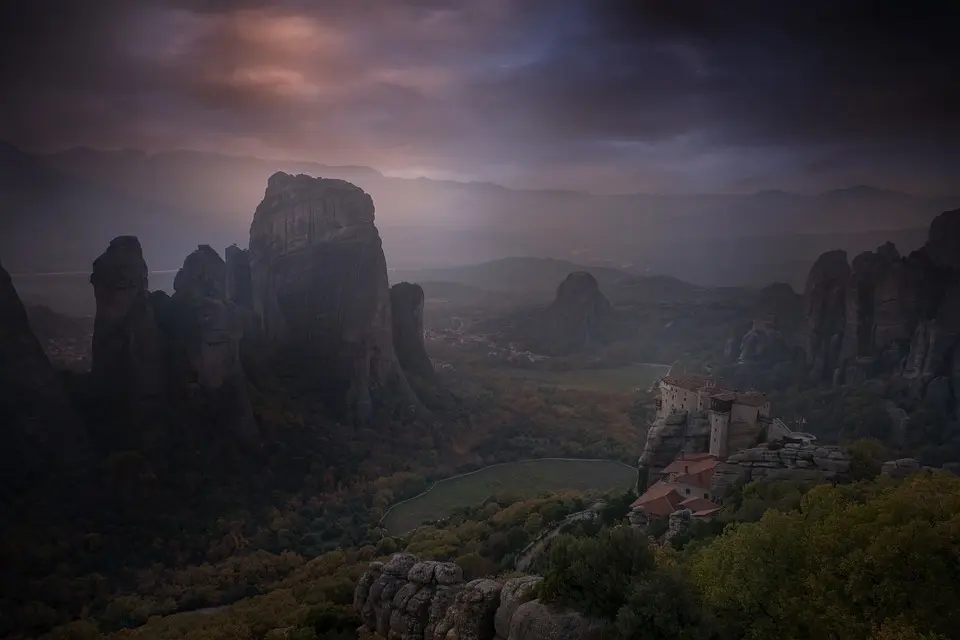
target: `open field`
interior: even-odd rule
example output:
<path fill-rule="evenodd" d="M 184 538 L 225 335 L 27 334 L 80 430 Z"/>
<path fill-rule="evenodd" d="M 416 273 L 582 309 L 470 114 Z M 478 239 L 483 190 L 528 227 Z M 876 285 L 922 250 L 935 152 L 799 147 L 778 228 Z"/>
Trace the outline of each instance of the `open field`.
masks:
<path fill-rule="evenodd" d="M 665 365 L 643 363 L 608 369 L 585 369 L 566 371 L 526 370 L 515 370 L 510 372 L 511 377 L 563 388 L 595 391 L 628 392 L 638 388 L 646 389 L 669 372 L 671 366 Z"/>
<path fill-rule="evenodd" d="M 540 494 L 567 490 L 608 492 L 617 490 L 624 491 L 633 486 L 636 480 L 636 469 L 620 462 L 601 460 L 580 460 L 551 458 L 489 466 L 471 473 L 440 481 L 424 494 L 396 505 L 384 517 L 382 524 L 391 535 L 402 535 L 426 521 L 442 519 L 459 507 L 481 504 L 486 498 L 499 493 L 505 493 L 524 498 L 536 497 Z"/>

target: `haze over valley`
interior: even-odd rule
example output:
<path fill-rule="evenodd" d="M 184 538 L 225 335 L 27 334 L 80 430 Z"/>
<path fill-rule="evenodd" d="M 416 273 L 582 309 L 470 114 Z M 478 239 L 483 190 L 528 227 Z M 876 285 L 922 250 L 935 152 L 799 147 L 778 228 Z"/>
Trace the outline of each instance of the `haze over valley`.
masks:
<path fill-rule="evenodd" d="M 960 640 L 960 101 L 959 5 L 920 3 L 598 0 L 334 0 L 12 1 L 0 9 L 0 382 L 0 636 L 17 640 L 740 640 Z"/>

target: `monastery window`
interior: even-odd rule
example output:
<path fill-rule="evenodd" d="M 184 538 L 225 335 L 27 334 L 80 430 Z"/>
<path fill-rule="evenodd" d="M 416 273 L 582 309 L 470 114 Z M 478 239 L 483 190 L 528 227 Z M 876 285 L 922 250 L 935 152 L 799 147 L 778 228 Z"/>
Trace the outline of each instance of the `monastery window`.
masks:
<path fill-rule="evenodd" d="M 709 500 L 710 498 L 709 493 L 704 493 L 704 499 L 705 499 Z"/>
<path fill-rule="evenodd" d="M 688 495 L 690 494 L 690 489 L 688 488 L 685 489 L 685 494 Z"/>

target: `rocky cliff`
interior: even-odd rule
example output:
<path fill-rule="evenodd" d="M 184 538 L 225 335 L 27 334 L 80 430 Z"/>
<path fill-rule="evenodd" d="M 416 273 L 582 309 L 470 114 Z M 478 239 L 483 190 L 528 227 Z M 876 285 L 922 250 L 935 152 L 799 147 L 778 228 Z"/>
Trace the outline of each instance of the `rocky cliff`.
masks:
<path fill-rule="evenodd" d="M 176 443 L 195 442 L 197 437 L 224 436 L 251 439 L 258 433 L 247 394 L 246 379 L 239 358 L 239 344 L 243 334 L 242 318 L 234 304 L 226 300 L 226 265 L 214 249 L 204 244 L 188 256 L 175 278 L 173 296 L 148 291 L 147 267 L 136 237 L 124 236 L 113 240 L 103 255 L 95 261 L 91 278 L 97 303 L 93 342 L 92 376 L 103 414 L 111 438 L 118 438 L 122 446 L 163 457 Z"/>
<path fill-rule="evenodd" d="M 4 441 L 0 458 L 5 487 L 15 486 L 17 471 L 30 467 L 42 468 L 45 474 L 53 466 L 69 469 L 83 469 L 93 462 L 94 451 L 85 428 L 75 411 L 55 371 L 30 327 L 27 314 L 7 271 L 0 265 L 0 420 L 2 424 Z"/>
<path fill-rule="evenodd" d="M 706 411 L 682 411 L 665 416 L 657 417 L 649 429 L 643 451 L 638 463 L 639 477 L 645 481 L 648 486 L 659 480 L 665 467 L 675 460 L 680 453 L 709 453 L 711 431 L 709 415 Z M 728 450 L 735 451 L 756 445 L 764 435 L 762 425 L 752 425 L 740 422 L 735 422 L 730 425 L 728 433 Z"/>
<path fill-rule="evenodd" d="M 815 444 L 787 443 L 765 445 L 739 451 L 731 455 L 715 469 L 710 492 L 721 497 L 733 488 L 755 480 L 786 481 L 841 481 L 849 478 L 851 458 L 842 448 L 834 446 L 823 446 Z"/>
<path fill-rule="evenodd" d="M 390 292 L 392 321 L 393 325 L 393 340 L 399 361 L 404 372 L 415 375 L 424 380 L 432 380 L 436 375 L 424 345 L 424 292 L 421 286 L 415 283 L 401 282 L 391 287 Z"/>
<path fill-rule="evenodd" d="M 553 345 L 553 352 L 566 353 L 588 348 L 609 342 L 614 338 L 614 312 L 608 300 L 603 294 L 595 277 L 587 271 L 577 271 L 569 274 L 558 287 L 555 299 L 546 311 L 542 330 Z"/>
<path fill-rule="evenodd" d="M 960 398 L 960 351 L 957 347 L 960 334 L 960 261 L 955 257 L 960 248 L 960 209 L 941 214 L 932 223 L 927 245 L 904 258 L 890 242 L 871 252 L 859 254 L 850 265 L 844 252 L 832 252 L 822 255 L 810 272 L 805 293 L 809 334 L 807 354 L 814 380 L 835 383 L 857 384 L 876 378 L 888 380 L 906 405 L 928 400 L 948 411 L 957 411 Z"/>
<path fill-rule="evenodd" d="M 103 412 L 100 418 L 110 425 L 110 437 L 119 439 L 121 447 L 154 452 L 162 454 L 168 445 L 168 406 L 166 402 L 166 368 L 161 334 L 148 289 L 148 271 L 138 238 L 131 236 L 120 236 L 111 241 L 105 252 L 94 261 L 90 281 L 93 286 L 97 307 L 92 346 L 92 375 Z"/>
<path fill-rule="evenodd" d="M 331 404 L 356 422 L 369 423 L 376 406 L 389 404 L 417 408 L 418 402 L 403 374 L 394 349 L 389 286 L 381 240 L 374 223 L 374 205 L 369 195 L 349 182 L 279 172 L 270 177 L 263 200 L 257 208 L 250 231 L 249 256 L 253 304 L 267 342 L 305 361 Z"/>
<path fill-rule="evenodd" d="M 173 295 L 165 307 L 161 324 L 167 356 L 167 375 L 172 396 L 180 411 L 216 434 L 228 434 L 249 441 L 259 434 L 247 393 L 247 379 L 240 360 L 239 346 L 244 334 L 244 319 L 241 309 L 227 298 L 227 271 L 225 261 L 208 245 L 201 245 L 189 255 L 175 277 Z"/>
<path fill-rule="evenodd" d="M 420 560 L 410 554 L 397 554 L 387 563 L 374 562 L 360 580 L 355 590 L 354 605 L 363 620 L 362 631 L 376 634 L 385 640 L 553 640 L 560 638 L 572 640 L 601 640 L 599 627 L 575 613 L 556 611 L 533 598 L 540 578 L 533 575 L 504 581 L 483 578 L 464 583 L 461 569 L 455 564 Z"/>

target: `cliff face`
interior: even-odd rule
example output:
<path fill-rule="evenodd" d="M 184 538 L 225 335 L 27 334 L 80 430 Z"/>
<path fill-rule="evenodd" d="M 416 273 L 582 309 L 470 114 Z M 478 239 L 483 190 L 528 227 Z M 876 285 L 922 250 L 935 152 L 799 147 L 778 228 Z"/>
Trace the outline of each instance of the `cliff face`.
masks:
<path fill-rule="evenodd" d="M 558 613 L 531 597 L 541 578 L 531 576 L 506 580 L 480 579 L 464 583 L 461 569 L 452 563 L 421 561 L 410 554 L 396 554 L 388 563 L 372 562 L 369 571 L 362 576 L 355 590 L 354 605 L 361 616 L 364 632 L 374 632 L 386 640 L 530 640 L 601 640 L 599 626 L 574 613 Z"/>
<path fill-rule="evenodd" d="M 613 336 L 613 310 L 609 302 L 600 290 L 596 277 L 587 272 L 581 271 L 570 273 L 558 287 L 555 299 L 545 313 L 545 322 L 542 328 L 557 353 L 567 353 L 609 342 Z"/>
<path fill-rule="evenodd" d="M 148 292 L 147 267 L 136 237 L 120 237 L 111 242 L 106 252 L 95 261 L 91 279 L 98 304 L 94 330 L 92 376 L 113 438 L 123 440 L 122 445 L 162 457 L 177 443 L 192 442 L 199 436 L 255 437 L 257 431 L 246 389 L 246 379 L 239 358 L 239 344 L 243 334 L 242 318 L 235 305 L 226 300 L 226 264 L 213 249 L 204 244 L 187 257 L 174 282 L 175 292 L 171 298 L 162 292 Z M 181 432 L 202 424 L 206 433 Z"/>
<path fill-rule="evenodd" d="M 719 464 L 714 473 L 711 488 L 713 495 L 722 496 L 730 489 L 755 480 L 782 481 L 841 481 L 849 478 L 851 457 L 839 447 L 810 444 L 787 443 L 778 448 L 763 446 L 738 451 Z"/>
<path fill-rule="evenodd" d="M 139 240 L 132 236 L 120 236 L 111 241 L 105 252 L 94 261 L 90 281 L 93 286 L 97 307 L 92 348 L 92 376 L 100 396 L 105 418 L 113 427 L 111 437 L 121 438 L 123 447 L 160 453 L 168 445 L 165 364 L 161 334 L 149 294 L 147 270 Z"/>
<path fill-rule="evenodd" d="M 0 465 L 5 473 L 30 466 L 33 461 L 47 471 L 51 464 L 68 469 L 81 469 L 93 462 L 94 452 L 86 430 L 74 409 L 55 371 L 30 327 L 27 314 L 7 271 L 0 265 L 0 407 L 5 441 Z M 18 478 L 9 478 L 14 483 Z"/>
<path fill-rule="evenodd" d="M 708 411 L 684 411 L 656 418 L 648 431 L 646 442 L 638 464 L 640 478 L 646 478 L 647 487 L 660 479 L 664 468 L 674 461 L 680 453 L 709 453 L 711 429 Z M 763 435 L 763 426 L 759 423 L 754 425 L 744 422 L 734 422 L 729 425 L 727 445 L 729 451 L 735 451 L 757 445 Z"/>
<path fill-rule="evenodd" d="M 401 282 L 390 288 L 391 310 L 393 329 L 393 340 L 399 361 L 404 372 L 416 375 L 425 380 L 433 380 L 435 372 L 424 345 L 424 306 L 425 296 L 421 286 L 413 283 Z"/>
<path fill-rule="evenodd" d="M 960 209 L 939 215 L 931 226 L 929 239 L 925 247 L 905 258 L 889 243 L 875 251 L 860 254 L 849 267 L 843 252 L 832 252 L 821 257 L 810 272 L 806 291 L 807 315 L 810 333 L 808 353 L 814 380 L 853 384 L 879 377 L 891 380 L 907 403 L 930 399 L 955 412 L 960 394 L 960 351 L 957 347 L 960 330 L 960 265 L 955 252 L 960 249 Z"/>
<path fill-rule="evenodd" d="M 166 307 L 162 324 L 168 368 L 167 375 L 174 402 L 198 423 L 197 416 L 204 415 L 202 422 L 217 433 L 228 434 L 248 441 L 259 434 L 247 393 L 247 380 L 240 360 L 239 347 L 244 334 L 244 324 L 241 309 L 226 299 L 227 283 L 226 263 L 209 245 L 202 245 L 187 257 L 174 282 L 175 292 Z"/>
<path fill-rule="evenodd" d="M 332 401 L 357 423 L 370 421 L 375 403 L 387 401 L 416 406 L 417 401 L 405 379 L 394 351 L 389 286 L 380 237 L 374 223 L 374 206 L 370 196 L 349 182 L 300 175 L 292 176 L 281 172 L 272 175 L 251 226 L 249 252 L 253 305 L 268 343 L 315 363 L 314 373 Z"/>

